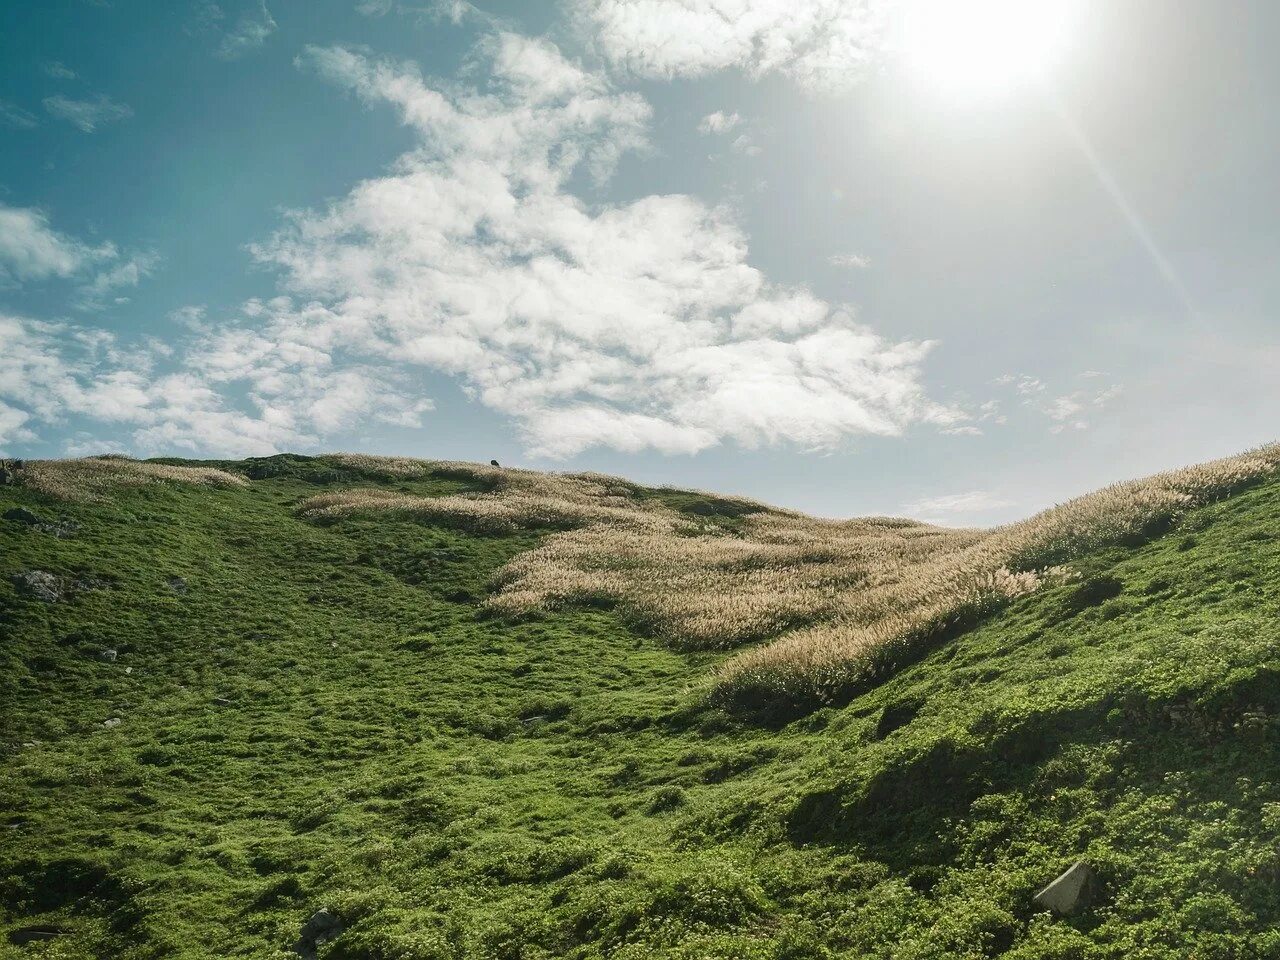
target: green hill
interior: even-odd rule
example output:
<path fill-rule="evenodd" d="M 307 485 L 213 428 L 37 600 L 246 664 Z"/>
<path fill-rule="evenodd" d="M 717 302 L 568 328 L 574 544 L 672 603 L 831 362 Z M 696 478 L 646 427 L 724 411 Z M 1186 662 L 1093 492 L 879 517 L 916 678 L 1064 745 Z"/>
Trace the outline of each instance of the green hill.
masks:
<path fill-rule="evenodd" d="M 555 476 L 464 465 L 343 456 L 201 463 L 100 460 L 23 464 L 0 492 L 0 957 L 296 957 L 307 920 L 324 907 L 341 927 L 317 952 L 325 958 L 960 958 L 1280 957 L 1280 453 L 1266 451 L 1114 489 L 1000 531 L 947 531 L 899 520 L 818 521 L 737 498 L 641 487 L 616 478 Z M 1078 860 L 1097 875 L 1089 900 L 1067 916 L 1037 906 L 1034 894 Z"/>

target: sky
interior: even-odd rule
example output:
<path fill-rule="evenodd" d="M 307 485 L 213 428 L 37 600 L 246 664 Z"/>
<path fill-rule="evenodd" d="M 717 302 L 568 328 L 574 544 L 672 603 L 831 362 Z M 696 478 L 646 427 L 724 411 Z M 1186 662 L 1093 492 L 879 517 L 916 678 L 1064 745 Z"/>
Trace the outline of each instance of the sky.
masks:
<path fill-rule="evenodd" d="M 1237 452 L 1276 439 L 1280 394 L 1280 223 L 1278 6 L 1265 0 L 1042 0 L 560 0 L 553 2 L 384 0 L 12 0 L 0 9 L 0 455 L 33 458 L 115 453 L 220 458 L 345 450 L 626 475 L 639 481 L 734 492 L 825 516 L 906 515 L 953 525 L 1001 524 L 1108 483 Z"/>

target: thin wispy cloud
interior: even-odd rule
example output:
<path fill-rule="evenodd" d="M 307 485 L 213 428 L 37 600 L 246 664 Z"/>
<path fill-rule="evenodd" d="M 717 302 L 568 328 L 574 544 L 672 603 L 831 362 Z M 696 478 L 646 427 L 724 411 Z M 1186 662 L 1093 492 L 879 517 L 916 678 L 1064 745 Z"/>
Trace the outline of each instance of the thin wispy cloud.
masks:
<path fill-rule="evenodd" d="M 1051 389 L 1051 385 L 1040 378 L 1024 374 L 1005 374 L 995 380 L 995 384 L 1010 388 L 1016 393 L 1021 406 L 1047 418 L 1049 432 L 1056 434 L 1071 431 L 1087 431 L 1095 418 L 1112 405 L 1124 392 L 1121 384 L 1099 384 L 1089 389 L 1072 391 L 1064 393 Z M 1088 370 L 1078 374 L 1078 378 L 1095 382 L 1107 376 L 1099 371 Z M 998 401 L 989 401 L 992 411 L 998 410 Z"/>
<path fill-rule="evenodd" d="M 237 13 L 233 7 L 231 14 L 214 0 L 202 0 L 196 4 L 184 29 L 190 35 L 217 38 L 213 54 L 220 59 L 234 60 L 261 48 L 278 27 L 264 0 L 248 0 Z"/>
<path fill-rule="evenodd" d="M 906 515 L 926 520 L 948 522 L 960 517 L 991 513 L 1014 506 L 1015 502 L 993 492 L 984 490 L 974 490 L 960 493 L 923 498 L 904 504 L 902 510 Z"/>
<path fill-rule="evenodd" d="M 489 28 L 499 27 L 500 18 L 488 13 L 466 0 L 411 0 L 407 3 L 400 0 L 359 0 L 355 6 L 356 11 L 364 16 L 381 17 L 393 13 L 429 18 L 458 25 L 466 21 L 471 21 Z"/>
<path fill-rule="evenodd" d="M 862 269 L 870 268 L 871 262 L 869 258 L 860 254 L 850 253 L 832 255 L 827 261 L 834 266 L 845 268 Z"/>
<path fill-rule="evenodd" d="M 118 103 L 102 93 L 91 99 L 76 99 L 61 95 L 57 95 L 45 98 L 42 103 L 49 114 L 69 122 L 85 133 L 91 133 L 104 124 L 123 120 L 133 116 L 133 109 L 126 104 Z"/>
<path fill-rule="evenodd" d="M 54 79 L 65 80 L 71 80 L 76 79 L 77 75 L 75 72 L 59 61 L 46 61 L 41 66 L 42 72 L 47 76 Z"/>
<path fill-rule="evenodd" d="M 277 27 L 276 23 L 265 3 L 261 1 L 240 15 L 232 28 L 225 33 L 215 53 L 221 59 L 236 59 L 262 46 Z"/>
<path fill-rule="evenodd" d="M 39 125 L 39 119 L 32 113 L 8 101 L 0 100 L 0 123 L 10 127 L 21 129 L 30 129 Z"/>
<path fill-rule="evenodd" d="M 79 289 L 76 304 L 79 309 L 90 310 L 100 309 L 107 305 L 124 303 L 129 301 L 120 295 L 122 291 L 137 287 L 142 280 L 151 274 L 159 263 L 160 257 L 153 252 L 145 252 L 118 260 L 99 272 Z"/>

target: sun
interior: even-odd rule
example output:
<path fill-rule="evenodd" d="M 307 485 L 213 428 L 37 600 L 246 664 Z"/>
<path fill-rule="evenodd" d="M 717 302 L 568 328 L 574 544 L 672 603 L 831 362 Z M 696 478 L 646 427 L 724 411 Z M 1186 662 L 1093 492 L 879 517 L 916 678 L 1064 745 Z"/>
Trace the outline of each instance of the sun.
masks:
<path fill-rule="evenodd" d="M 955 100 L 980 100 L 1010 95 L 1030 86 L 1060 60 L 1069 47 L 1079 16 L 1079 0 L 907 0 L 901 11 L 896 47 L 907 70 L 934 92 Z"/>

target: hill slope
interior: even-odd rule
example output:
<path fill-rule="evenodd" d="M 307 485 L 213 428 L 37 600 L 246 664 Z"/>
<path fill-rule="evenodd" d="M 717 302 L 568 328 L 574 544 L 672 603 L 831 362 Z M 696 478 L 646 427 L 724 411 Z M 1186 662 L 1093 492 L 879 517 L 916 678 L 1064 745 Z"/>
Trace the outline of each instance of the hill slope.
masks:
<path fill-rule="evenodd" d="M 854 534 L 747 501 L 643 488 L 606 478 L 510 480 L 471 466 L 283 456 L 235 464 L 89 464 L 28 470 L 25 486 L 0 486 L 0 931 L 0 955 L 67 957 L 290 957 L 307 917 L 329 905 L 345 927 L 319 954 L 345 958 L 1255 957 L 1280 955 L 1280 676 L 1280 480 L 1261 468 L 1121 526 L 1123 536 L 1073 538 L 1066 571 L 1007 588 L 918 634 L 894 656 L 789 697 L 775 685 L 723 697 L 707 678 L 734 676 L 729 646 L 851 621 L 841 597 L 882 567 L 865 543 L 909 544 L 911 568 L 980 547 L 991 535 L 871 521 Z M 735 630 L 717 634 L 690 588 L 713 572 L 763 587 Z M 1080 858 L 1102 879 L 1095 904 L 1066 918 L 1036 908 L 1034 892 Z M 695 571 L 687 580 L 657 577 L 644 556 L 656 537 Z M 589 588 L 547 589 L 594 562 Z M 800 599 L 775 589 L 777 570 L 803 585 Z M 659 606 L 656 600 L 684 589 L 687 603 Z M 488 496 L 515 482 L 519 497 Z"/>

